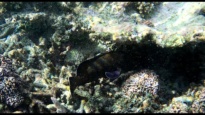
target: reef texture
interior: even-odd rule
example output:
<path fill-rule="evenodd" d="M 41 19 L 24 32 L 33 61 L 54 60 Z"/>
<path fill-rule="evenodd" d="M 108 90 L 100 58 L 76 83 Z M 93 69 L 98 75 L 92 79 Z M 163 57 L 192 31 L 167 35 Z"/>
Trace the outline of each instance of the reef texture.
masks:
<path fill-rule="evenodd" d="M 12 61 L 9 59 L 0 55 L 1 62 L 0 69 L 0 96 L 1 102 L 5 103 L 10 106 L 15 107 L 19 106 L 24 100 L 23 93 L 23 89 L 22 89 L 24 85 L 23 86 L 23 82 L 18 74 L 17 74 L 12 66 Z"/>
<path fill-rule="evenodd" d="M 158 78 L 157 78 L 158 76 L 154 73 L 148 70 L 145 70 L 141 72 L 133 75 L 128 78 L 124 83 L 122 91 L 125 92 L 128 97 L 132 96 L 130 95 L 135 95 L 135 94 L 144 96 L 145 95 L 147 94 L 145 93 L 149 93 L 153 96 L 156 97 L 159 89 L 158 82 Z"/>
<path fill-rule="evenodd" d="M 178 113 L 204 113 L 205 71 L 205 33 L 204 29 L 205 19 L 205 2 L 23 2 L 0 2 L 0 52 L 1 56 L 0 77 L 0 111 L 4 113 L 89 113 Z M 119 61 L 120 67 L 113 67 L 121 70 L 120 76 L 113 81 L 103 76 L 105 72 L 111 72 L 116 70 L 109 70 L 107 66 L 101 66 L 109 61 L 106 56 L 95 62 L 95 58 L 104 52 L 110 54 L 113 50 L 124 55 L 115 57 L 107 55 L 113 62 Z M 78 78 L 81 80 L 84 71 L 88 72 L 87 76 L 94 77 L 90 75 L 88 70 L 100 72 L 100 75 L 95 73 L 96 81 L 88 80 L 88 83 L 77 85 L 73 93 L 70 92 L 70 85 L 75 83 L 70 83 L 69 78 L 76 77 L 78 68 L 82 64 Z M 92 62 L 85 66 L 81 63 L 86 62 Z"/>
<path fill-rule="evenodd" d="M 203 87 L 204 88 L 200 88 L 199 92 L 198 90 L 196 97 L 197 95 L 196 99 L 197 98 L 193 103 L 192 105 L 192 109 L 191 109 L 193 113 L 205 113 L 205 107 L 204 106 L 205 102 L 204 98 L 205 98 L 204 94 L 205 96 L 205 88 Z"/>
<path fill-rule="evenodd" d="M 128 8 L 131 7 L 137 11 L 141 16 L 141 17 L 145 18 L 143 17 L 150 17 L 150 14 L 153 13 L 157 6 L 158 4 L 159 6 L 160 2 L 131 2 L 127 3 L 129 5 L 125 7 L 127 8 L 126 9 L 130 10 L 132 8 Z"/>

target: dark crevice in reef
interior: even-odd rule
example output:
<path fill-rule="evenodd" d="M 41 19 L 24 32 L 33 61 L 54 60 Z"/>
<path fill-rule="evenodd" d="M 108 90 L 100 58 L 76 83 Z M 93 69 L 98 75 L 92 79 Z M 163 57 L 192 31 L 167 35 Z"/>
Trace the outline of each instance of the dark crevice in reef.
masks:
<path fill-rule="evenodd" d="M 203 64 L 205 60 L 205 51 L 202 49 L 205 49 L 205 41 L 190 42 L 181 47 L 168 47 L 162 48 L 152 41 L 150 36 L 148 36 L 140 43 L 142 44 L 132 43 L 130 46 L 129 44 L 125 47 L 130 47 L 121 53 L 125 53 L 125 59 L 122 65 L 123 69 L 123 65 L 127 65 L 124 69 L 124 70 L 135 69 L 152 69 L 156 71 L 157 72 L 159 68 L 163 68 L 167 70 L 171 73 L 173 74 L 173 79 L 178 76 L 182 76 L 189 82 L 199 82 L 201 79 L 200 75 L 203 71 Z"/>
<path fill-rule="evenodd" d="M 125 54 L 124 60 L 121 62 L 121 66 L 122 70 L 126 73 L 128 71 L 132 70 L 137 72 L 141 70 L 146 69 L 154 70 L 154 71 L 158 76 L 159 74 L 159 87 L 164 87 L 169 84 L 173 84 L 177 82 L 181 82 L 178 87 L 180 88 L 173 89 L 175 88 L 169 90 L 177 90 L 177 95 L 181 95 L 187 91 L 189 86 L 190 86 L 190 83 L 200 83 L 204 76 L 203 75 L 205 71 L 204 62 L 205 64 L 205 41 L 200 40 L 186 43 L 183 46 L 179 47 L 165 47 L 163 48 L 159 46 L 153 41 L 152 42 L 152 37 L 153 36 L 149 35 L 145 37 L 145 38 L 141 43 L 137 43 L 131 42 L 120 46 L 117 51 Z M 168 100 L 172 99 L 173 95 L 169 94 L 171 95 L 167 96 Z M 123 80 L 119 80 L 118 84 L 120 85 Z"/>
<path fill-rule="evenodd" d="M 200 83 L 203 77 L 202 75 L 204 70 L 205 55 L 205 51 L 202 49 L 205 49 L 205 41 L 195 41 L 186 43 L 180 47 L 165 47 L 163 48 L 156 44 L 152 39 L 152 35 L 150 34 L 145 37 L 140 43 L 133 42 L 120 43 L 116 44 L 116 50 L 108 53 L 97 56 L 92 59 L 82 62 L 79 66 L 77 72 L 77 76 L 70 79 L 71 83 L 71 90 L 75 89 L 76 86 L 84 84 L 91 81 L 97 81 L 97 78 L 104 76 L 106 71 L 112 71 L 112 69 L 117 67 L 121 68 L 123 74 L 129 71 L 133 71 L 138 72 L 144 69 L 149 69 L 154 71 L 159 77 L 159 87 L 165 87 L 169 84 L 174 84 L 180 82 L 178 88 L 174 87 L 170 87 L 169 92 L 176 89 L 177 95 L 181 95 L 187 91 L 189 86 L 191 82 Z M 159 96 L 165 95 L 165 97 L 168 100 L 172 99 L 176 94 L 163 93 Z M 116 84 L 120 86 L 126 78 L 121 78 L 117 80 Z M 111 61 L 113 57 L 115 61 Z M 166 103 L 169 101 L 165 102 Z"/>

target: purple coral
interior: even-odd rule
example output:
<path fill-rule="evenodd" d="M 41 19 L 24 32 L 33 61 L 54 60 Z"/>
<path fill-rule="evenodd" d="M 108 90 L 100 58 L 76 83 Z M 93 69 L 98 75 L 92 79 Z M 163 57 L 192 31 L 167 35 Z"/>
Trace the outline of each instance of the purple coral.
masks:
<path fill-rule="evenodd" d="M 0 101 L 4 103 L 13 107 L 16 107 L 22 103 L 24 99 L 22 95 L 22 90 L 21 86 L 24 85 L 21 83 L 23 83 L 21 79 L 15 71 L 13 67 L 12 66 L 12 61 L 10 59 L 3 57 L 5 56 L 0 55 L 0 61 L 1 59 L 0 68 Z"/>
<path fill-rule="evenodd" d="M 149 70 L 144 70 L 138 73 L 136 73 L 132 75 L 126 80 L 122 86 L 122 89 L 124 93 L 128 96 L 133 95 L 131 94 L 142 95 L 146 95 L 144 94 L 149 93 L 153 95 L 153 96 L 157 96 L 158 88 L 158 77 L 153 71 Z"/>

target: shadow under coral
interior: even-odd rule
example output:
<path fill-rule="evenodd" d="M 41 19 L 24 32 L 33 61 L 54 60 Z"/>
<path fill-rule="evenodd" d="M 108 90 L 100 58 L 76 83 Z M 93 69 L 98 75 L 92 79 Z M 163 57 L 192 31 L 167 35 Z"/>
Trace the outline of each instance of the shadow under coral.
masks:
<path fill-rule="evenodd" d="M 145 37 L 145 38 L 142 42 L 138 43 L 136 43 L 132 42 L 121 45 L 117 50 L 118 51 L 125 54 L 124 60 L 125 61 L 121 62 L 121 66 L 122 70 L 126 73 L 128 71 L 132 70 L 136 72 L 146 69 L 154 70 L 154 71 L 158 76 L 159 74 L 159 87 L 163 88 L 166 87 L 166 93 L 163 91 L 159 91 L 159 96 L 163 97 L 162 103 L 166 103 L 170 100 L 175 96 L 181 95 L 185 93 L 187 91 L 191 84 L 189 83 L 197 83 L 195 84 L 201 83 L 204 78 L 205 66 L 205 41 L 201 40 L 186 43 L 182 46 L 178 47 L 162 47 L 157 45 L 152 39 L 152 35 L 149 35 Z M 123 78 L 125 79 L 117 80 L 118 85 L 121 85 L 123 81 L 127 78 Z M 172 93 L 170 92 L 174 91 L 177 93 Z"/>
<path fill-rule="evenodd" d="M 200 83 L 203 79 L 203 73 L 205 69 L 204 65 L 205 61 L 205 51 L 202 49 L 205 49 L 205 41 L 200 40 L 186 43 L 182 46 L 178 47 L 162 47 L 156 44 L 152 39 L 152 35 L 150 34 L 145 37 L 140 43 L 133 42 L 119 43 L 116 44 L 116 50 L 112 52 L 98 56 L 90 60 L 85 61 L 80 64 L 77 71 L 77 76 L 73 78 L 75 79 L 71 85 L 71 89 L 73 83 L 77 83 L 76 85 L 82 85 L 86 82 L 96 81 L 99 76 L 105 76 L 104 72 L 108 71 L 107 68 L 110 68 L 110 65 L 121 68 L 122 73 L 129 73 L 128 71 L 138 72 L 144 69 L 149 69 L 154 71 L 159 77 L 159 86 L 163 90 L 159 91 L 159 96 L 164 98 L 159 102 L 164 103 L 168 103 L 174 96 L 178 96 L 183 94 L 187 91 L 190 86 L 190 83 Z M 115 83 L 119 86 L 121 86 L 123 82 L 128 78 L 126 77 L 117 79 Z M 108 59 L 113 56 L 114 59 L 113 63 Z M 85 68 L 92 68 L 97 71 L 91 71 Z M 84 81 L 84 83 L 77 84 L 81 81 Z M 100 64 L 101 67 L 95 66 Z M 177 92 L 172 94 L 172 91 Z M 108 63 L 106 65 L 106 59 Z M 89 78 L 90 75 L 93 78 Z M 120 54 L 119 56 L 116 54 Z M 102 60 L 104 61 L 102 64 Z"/>

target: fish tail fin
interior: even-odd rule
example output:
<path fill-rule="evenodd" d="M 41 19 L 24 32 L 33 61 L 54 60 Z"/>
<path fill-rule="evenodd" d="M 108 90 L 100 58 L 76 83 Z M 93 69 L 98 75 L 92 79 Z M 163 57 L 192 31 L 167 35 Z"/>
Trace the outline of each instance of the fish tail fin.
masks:
<path fill-rule="evenodd" d="M 77 86 L 76 79 L 76 77 L 70 77 L 69 80 L 70 85 L 70 89 L 71 95 L 73 95 L 74 91 Z"/>

